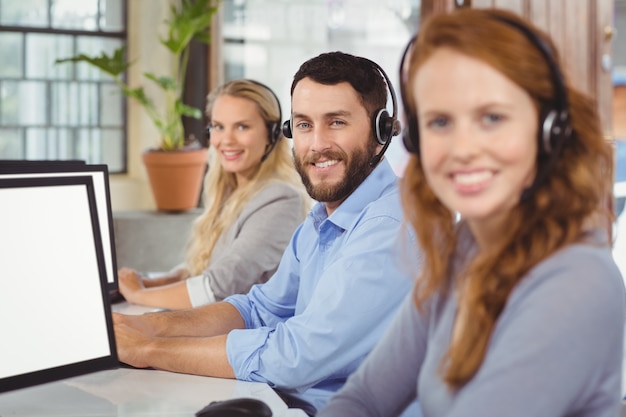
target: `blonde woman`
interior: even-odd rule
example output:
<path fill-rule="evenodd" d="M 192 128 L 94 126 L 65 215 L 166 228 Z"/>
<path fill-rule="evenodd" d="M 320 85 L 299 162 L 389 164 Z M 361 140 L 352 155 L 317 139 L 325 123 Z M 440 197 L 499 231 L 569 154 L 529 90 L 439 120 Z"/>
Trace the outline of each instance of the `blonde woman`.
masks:
<path fill-rule="evenodd" d="M 207 113 L 209 117 L 210 153 L 209 165 L 204 188 L 204 212 L 195 222 L 188 248 L 185 263 L 159 278 L 149 279 L 130 269 L 124 267 L 118 271 L 120 290 L 128 302 L 162 308 L 176 309 L 193 307 L 219 301 L 232 294 L 245 293 L 255 284 L 265 282 L 273 274 L 294 231 L 304 218 L 310 206 L 310 200 L 294 167 L 289 143 L 285 140 L 280 131 L 281 119 L 280 105 L 276 96 L 267 86 L 253 80 L 235 80 L 218 87 L 208 96 Z"/>

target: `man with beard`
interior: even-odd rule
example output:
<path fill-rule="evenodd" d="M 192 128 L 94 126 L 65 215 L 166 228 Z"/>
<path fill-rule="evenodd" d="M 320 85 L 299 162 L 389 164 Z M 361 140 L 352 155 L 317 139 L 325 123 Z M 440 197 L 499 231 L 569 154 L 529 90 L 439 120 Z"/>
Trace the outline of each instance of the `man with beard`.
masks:
<path fill-rule="evenodd" d="M 292 136 L 295 163 L 309 194 L 318 202 L 294 234 L 276 272 L 267 283 L 254 286 L 248 294 L 231 296 L 222 302 L 193 309 L 136 316 L 114 315 L 119 360 L 137 367 L 151 367 L 178 372 L 264 382 L 275 388 L 291 406 L 296 405 L 313 415 L 336 392 L 378 341 L 404 297 L 411 292 L 413 271 L 402 264 L 397 249 L 411 239 L 404 234 L 396 175 L 382 155 L 391 137 L 399 132 L 398 122 L 386 112 L 387 88 L 393 91 L 384 72 L 373 61 L 339 52 L 321 54 L 304 63 L 294 77 L 291 92 L 293 113 L 282 129 L 288 137 Z"/>

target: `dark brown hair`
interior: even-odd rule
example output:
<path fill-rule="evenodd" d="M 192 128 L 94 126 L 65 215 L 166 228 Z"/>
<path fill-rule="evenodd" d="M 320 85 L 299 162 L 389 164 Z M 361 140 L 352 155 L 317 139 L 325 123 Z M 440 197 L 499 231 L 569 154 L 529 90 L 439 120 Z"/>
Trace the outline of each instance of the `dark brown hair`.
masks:
<path fill-rule="evenodd" d="M 337 51 L 321 54 L 304 62 L 294 76 L 291 88 L 292 95 L 297 83 L 305 78 L 309 78 L 317 83 L 327 85 L 334 85 L 344 82 L 349 83 L 358 95 L 370 118 L 378 109 L 385 108 L 387 99 L 387 88 L 384 78 L 375 65 L 368 59 Z"/>

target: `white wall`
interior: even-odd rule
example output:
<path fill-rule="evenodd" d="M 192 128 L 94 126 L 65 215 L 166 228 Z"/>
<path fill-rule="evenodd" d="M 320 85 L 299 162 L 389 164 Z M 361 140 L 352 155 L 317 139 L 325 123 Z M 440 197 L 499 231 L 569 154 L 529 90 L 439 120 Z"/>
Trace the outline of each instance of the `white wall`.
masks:
<path fill-rule="evenodd" d="M 142 77 L 144 72 L 152 72 L 158 75 L 164 75 L 168 68 L 171 57 L 165 48 L 160 44 L 157 34 L 159 30 L 164 30 L 163 22 L 169 12 L 170 0 L 129 0 L 128 5 L 128 54 L 130 61 L 137 61 L 129 70 L 128 74 L 130 86 L 143 86 L 150 97 L 156 97 L 159 90 L 152 87 L 151 82 Z M 141 155 L 145 150 L 158 145 L 159 135 L 157 130 L 139 105 L 130 99 L 127 105 L 127 126 L 128 154 L 127 158 L 128 170 L 126 174 L 111 175 L 112 206 L 114 211 L 123 210 L 135 210 L 154 209 L 155 207 L 144 166 L 141 160 Z"/>

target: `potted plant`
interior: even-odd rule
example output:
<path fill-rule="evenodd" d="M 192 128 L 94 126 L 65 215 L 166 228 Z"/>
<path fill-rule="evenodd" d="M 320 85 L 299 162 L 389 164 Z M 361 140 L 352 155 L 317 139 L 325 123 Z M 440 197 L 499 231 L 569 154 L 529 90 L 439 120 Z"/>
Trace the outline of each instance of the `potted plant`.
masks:
<path fill-rule="evenodd" d="M 131 87 L 123 79 L 124 73 L 133 64 L 126 59 L 125 47 L 120 48 L 110 54 L 103 53 L 99 56 L 91 56 L 80 54 L 74 57 L 57 60 L 56 63 L 73 62 L 85 62 L 108 74 L 120 88 L 124 95 L 137 101 L 142 106 L 162 137 L 158 146 L 143 153 L 143 161 L 146 167 L 156 204 L 159 210 L 178 211 L 190 209 L 197 205 L 203 176 L 206 168 L 207 149 L 202 147 L 196 140 L 190 140 L 185 137 L 182 120 L 183 116 L 202 118 L 202 110 L 183 104 L 183 97 L 190 46 L 193 39 L 206 43 L 210 42 L 209 31 L 213 17 L 217 10 L 218 0 L 181 0 L 179 8 L 172 4 L 169 19 L 165 21 L 167 28 L 167 37 L 158 40 L 172 55 L 172 75 L 158 76 L 152 73 L 144 73 L 145 78 L 156 84 L 163 91 L 164 103 L 163 108 L 158 108 L 153 100 L 146 95 L 143 87 Z M 178 178 L 176 170 L 193 177 Z M 186 188 L 192 193 L 187 195 Z"/>

